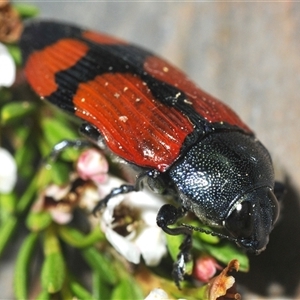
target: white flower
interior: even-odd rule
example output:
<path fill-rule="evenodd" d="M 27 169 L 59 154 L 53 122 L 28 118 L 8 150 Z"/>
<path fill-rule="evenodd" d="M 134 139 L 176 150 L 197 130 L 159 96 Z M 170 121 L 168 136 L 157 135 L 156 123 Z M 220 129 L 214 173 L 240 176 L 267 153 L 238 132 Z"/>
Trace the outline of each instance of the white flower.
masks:
<path fill-rule="evenodd" d="M 16 163 L 14 159 L 10 153 L 5 149 L 4 148 L 0 148 L 0 193 L 7 193 L 11 192 L 15 185 L 17 178 L 17 168 Z"/>
<path fill-rule="evenodd" d="M 133 263 L 138 264 L 142 256 L 148 266 L 156 266 L 167 252 L 165 236 L 162 230 L 156 225 L 156 216 L 159 209 L 164 203 L 162 199 L 156 195 L 147 191 L 133 192 L 126 194 L 121 194 L 110 199 L 102 215 L 101 224 L 102 229 L 105 233 L 106 237 L 116 250 L 128 260 Z M 118 187 L 126 183 L 115 177 L 109 177 L 107 183 L 98 186 L 101 196 L 106 196 L 114 187 Z"/>
<path fill-rule="evenodd" d="M 13 59 L 5 46 L 1 43 L 0 44 L 0 87 L 2 86 L 9 87 L 14 83 L 16 74 L 16 67 L 14 62 Z"/>
<path fill-rule="evenodd" d="M 156 288 L 155 290 L 154 288 L 144 300 L 164 300 L 171 299 L 167 296 L 169 295 L 162 289 Z"/>

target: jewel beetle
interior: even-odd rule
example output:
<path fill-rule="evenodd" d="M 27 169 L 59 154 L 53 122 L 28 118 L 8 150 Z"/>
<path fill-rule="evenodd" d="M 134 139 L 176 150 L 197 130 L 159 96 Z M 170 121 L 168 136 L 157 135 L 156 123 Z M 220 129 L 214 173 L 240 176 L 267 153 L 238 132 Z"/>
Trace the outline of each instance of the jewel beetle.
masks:
<path fill-rule="evenodd" d="M 204 224 L 223 229 L 239 246 L 257 254 L 264 250 L 279 213 L 278 201 L 275 195 L 276 186 L 271 158 L 265 147 L 258 141 L 250 128 L 226 105 L 196 86 L 186 75 L 166 61 L 146 50 L 107 35 L 79 28 L 72 25 L 48 21 L 36 21 L 26 24 L 20 42 L 25 72 L 28 82 L 37 94 L 62 109 L 75 115 L 83 121 L 80 131 L 100 147 L 128 163 L 138 173 L 135 185 L 124 185 L 114 190 L 94 208 L 99 209 L 116 195 L 140 190 L 146 183 L 153 191 L 172 195 L 177 205 L 165 204 L 157 214 L 157 224 L 167 233 L 172 235 L 185 234 L 185 239 L 180 248 L 177 261 L 174 265 L 173 275 L 177 286 L 184 276 L 184 266 L 190 257 L 189 252 L 192 245 L 192 229 L 187 227 L 169 227 L 188 212 L 194 213 Z"/>

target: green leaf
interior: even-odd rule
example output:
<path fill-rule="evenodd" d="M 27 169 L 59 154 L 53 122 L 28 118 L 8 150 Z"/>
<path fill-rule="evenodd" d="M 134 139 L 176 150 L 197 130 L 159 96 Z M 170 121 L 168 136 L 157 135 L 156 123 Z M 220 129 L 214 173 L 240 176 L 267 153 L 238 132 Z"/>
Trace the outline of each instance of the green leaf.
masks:
<path fill-rule="evenodd" d="M 85 235 L 80 232 L 74 228 L 67 226 L 62 226 L 58 228 L 58 232 L 61 238 L 67 243 L 74 247 L 78 248 L 82 248 L 89 247 L 93 245 L 97 242 L 104 239 L 104 235 L 101 231 L 100 228 L 97 227 L 92 231 L 89 234 Z"/>
<path fill-rule="evenodd" d="M 108 284 L 107 283 L 104 278 L 105 278 L 106 274 L 102 274 L 102 273 L 96 270 L 94 270 L 93 274 L 92 272 L 93 288 L 93 295 L 95 299 L 110 299 L 111 297 L 112 286 Z"/>
<path fill-rule="evenodd" d="M 31 113 L 35 110 L 36 106 L 34 103 L 26 101 L 21 101 L 23 102 L 12 102 L 8 103 L 2 108 L 1 113 L 1 124 L 4 125 L 8 123 L 19 119 L 22 118 Z"/>
<path fill-rule="evenodd" d="M 19 15 L 23 18 L 27 18 L 37 16 L 39 14 L 39 10 L 36 6 L 28 4 L 18 3 L 14 3 L 14 7 L 17 11 Z"/>
<path fill-rule="evenodd" d="M 14 287 L 15 295 L 17 299 L 28 299 L 28 291 L 29 273 L 28 268 L 30 261 L 30 259 L 34 251 L 35 246 L 38 238 L 38 236 L 36 233 L 32 233 L 27 236 L 22 245 L 18 253 L 18 254 L 15 271 L 14 274 Z"/>
<path fill-rule="evenodd" d="M 62 255 L 62 253 L 52 253 L 48 255 L 47 255 L 43 264 L 41 278 L 42 286 L 46 291 L 50 293 L 54 293 L 60 291 L 63 285 L 65 278 L 65 268 L 64 259 Z"/>
<path fill-rule="evenodd" d="M 50 295 L 47 291 L 43 290 L 43 292 L 42 290 L 38 296 L 37 296 L 36 300 L 49 300 L 51 299 Z"/>
<path fill-rule="evenodd" d="M 27 210 L 30 205 L 34 199 L 34 197 L 37 191 L 37 179 L 39 178 L 39 174 L 42 172 L 39 172 L 37 176 L 30 182 L 30 184 L 25 192 L 24 192 L 16 205 L 16 213 L 22 214 L 25 210 Z"/>
<path fill-rule="evenodd" d="M 167 244 L 168 250 L 174 262 L 175 261 L 177 260 L 177 256 L 180 250 L 179 249 L 179 248 L 182 243 L 184 238 L 183 235 L 173 235 L 165 234 L 167 240 Z"/>
<path fill-rule="evenodd" d="M 98 250 L 93 247 L 89 247 L 81 250 L 81 252 L 86 261 L 92 269 L 93 269 L 100 273 L 105 274 L 105 278 L 102 279 L 106 281 L 106 282 L 113 285 L 117 282 L 118 278 L 117 272 L 116 269 L 109 259 L 98 251 Z"/>
<path fill-rule="evenodd" d="M 72 172 L 71 166 L 70 164 L 62 161 L 57 161 L 51 165 L 51 167 L 53 183 L 58 185 L 60 186 L 66 184 L 68 181 L 69 183 L 70 176 L 71 170 Z"/>
<path fill-rule="evenodd" d="M 3 252 L 9 241 L 12 237 L 17 227 L 18 222 L 18 218 L 12 215 L 1 225 L 0 230 L 0 257 Z"/>
<path fill-rule="evenodd" d="M 95 299 L 92 294 L 88 291 L 81 285 L 76 281 L 71 280 L 70 283 L 70 288 L 71 290 L 74 294 L 77 299 Z"/>
<path fill-rule="evenodd" d="M 206 284 L 204 285 L 197 289 L 197 290 L 194 295 L 196 299 L 207 300 L 209 300 L 209 293 L 210 285 L 208 284 Z"/>
<path fill-rule="evenodd" d="M 36 165 L 34 162 L 36 159 L 37 155 L 35 145 L 32 143 L 26 143 L 25 145 L 17 148 L 15 154 L 15 158 L 18 168 L 18 175 L 19 175 L 24 178 L 29 178 L 33 176 L 36 171 Z"/>
<path fill-rule="evenodd" d="M 6 46 L 8 50 L 11 55 L 17 66 L 21 66 L 22 62 L 21 50 L 20 49 L 17 45 L 10 44 L 6 44 Z"/>
<path fill-rule="evenodd" d="M 34 232 L 43 230 L 49 226 L 52 222 L 52 218 L 49 212 L 45 211 L 40 211 L 42 212 L 30 212 L 26 220 L 26 224 L 29 229 Z"/>
<path fill-rule="evenodd" d="M 36 172 L 37 165 L 36 163 L 39 153 L 37 153 L 36 139 L 38 138 L 37 133 L 33 132 L 31 126 L 23 126 L 17 126 L 19 127 L 14 126 L 12 130 L 13 134 L 11 140 L 14 145 L 16 150 L 14 155 L 18 168 L 18 175 L 22 176 L 25 178 L 33 177 Z"/>
<path fill-rule="evenodd" d="M 59 291 L 62 289 L 65 279 L 66 275 L 66 271 L 65 266 L 63 255 L 60 248 L 60 245 L 55 232 L 54 227 L 50 227 L 45 231 L 44 249 L 45 259 L 42 267 L 41 282 L 44 289 L 50 293 L 54 293 Z"/>
<path fill-rule="evenodd" d="M 60 142 L 66 140 L 74 140 L 78 139 L 78 135 L 75 131 L 71 129 L 69 123 L 61 120 L 61 118 L 48 118 L 46 117 L 42 119 L 41 125 L 47 144 L 49 145 L 50 149 Z M 64 159 L 68 161 L 74 161 L 78 156 L 78 151 L 72 147 L 70 147 L 63 150 L 61 154 Z M 50 152 L 46 154 L 50 154 Z"/>
<path fill-rule="evenodd" d="M 16 194 L 12 192 L 11 193 L 5 194 L 0 194 L 0 224 L 4 223 L 7 219 L 8 218 L 11 216 L 15 209 L 17 198 Z"/>
<path fill-rule="evenodd" d="M 144 299 L 144 296 L 141 289 L 138 285 L 132 278 L 128 277 L 122 279 L 122 280 L 113 291 L 111 299 L 113 300 L 126 299 Z"/>

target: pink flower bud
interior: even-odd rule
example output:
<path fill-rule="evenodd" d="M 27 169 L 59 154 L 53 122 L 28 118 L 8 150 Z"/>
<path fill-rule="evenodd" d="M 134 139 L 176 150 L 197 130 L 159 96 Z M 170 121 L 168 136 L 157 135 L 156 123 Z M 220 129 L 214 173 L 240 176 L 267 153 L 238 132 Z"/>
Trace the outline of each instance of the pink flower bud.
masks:
<path fill-rule="evenodd" d="M 85 180 L 91 180 L 96 183 L 101 184 L 99 183 L 103 183 L 107 180 L 108 164 L 108 163 L 104 155 L 99 151 L 91 148 L 83 152 L 80 156 L 77 162 L 77 171 L 80 177 Z"/>
<path fill-rule="evenodd" d="M 221 269 L 221 268 L 213 257 L 207 256 L 202 256 L 195 262 L 193 274 L 195 278 L 202 282 L 208 282 L 215 274 L 217 270 L 217 269 Z"/>

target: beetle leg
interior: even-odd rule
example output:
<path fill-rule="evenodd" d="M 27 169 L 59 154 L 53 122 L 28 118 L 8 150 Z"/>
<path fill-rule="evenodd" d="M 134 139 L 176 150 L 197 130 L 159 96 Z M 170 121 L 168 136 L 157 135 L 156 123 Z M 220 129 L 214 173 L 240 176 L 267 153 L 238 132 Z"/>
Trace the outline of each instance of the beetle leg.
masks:
<path fill-rule="evenodd" d="M 137 190 L 135 186 L 131 185 L 124 184 L 117 188 L 112 189 L 110 193 L 104 198 L 97 203 L 93 210 L 93 214 L 96 214 L 96 212 L 105 208 L 110 199 L 118 195 L 122 194 L 126 194 Z"/>
<path fill-rule="evenodd" d="M 64 140 L 56 144 L 52 149 L 50 153 L 46 158 L 46 161 L 51 160 L 51 161 L 55 161 L 62 152 L 69 148 L 77 148 L 77 149 L 86 147 L 90 146 L 90 142 L 89 142 L 85 140 L 76 139 L 74 140 Z"/>
<path fill-rule="evenodd" d="M 173 270 L 172 274 L 175 282 L 178 288 L 180 288 L 180 281 L 184 281 L 185 267 L 185 263 L 191 260 L 190 251 L 192 247 L 192 231 L 190 228 L 184 227 L 169 228 L 168 225 L 175 224 L 177 220 L 185 215 L 186 210 L 181 207 L 177 208 L 169 204 L 165 204 L 167 205 L 162 206 L 159 211 L 157 217 L 157 225 L 163 229 L 167 233 L 171 235 L 175 235 L 184 234 L 185 236 L 184 240 L 178 249 L 180 250 L 176 261 L 173 266 Z"/>

